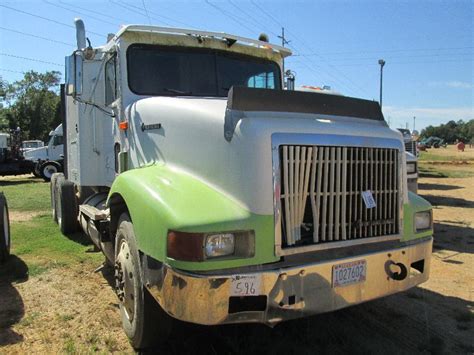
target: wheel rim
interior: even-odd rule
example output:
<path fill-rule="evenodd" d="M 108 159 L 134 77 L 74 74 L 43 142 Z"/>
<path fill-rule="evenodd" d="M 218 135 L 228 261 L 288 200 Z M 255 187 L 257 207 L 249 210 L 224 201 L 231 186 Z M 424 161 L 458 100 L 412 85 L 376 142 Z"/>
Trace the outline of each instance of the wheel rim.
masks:
<path fill-rule="evenodd" d="M 133 278 L 135 277 L 134 272 L 133 263 L 130 250 L 128 244 L 125 240 L 122 240 L 120 245 L 118 254 L 116 258 L 115 273 L 116 287 L 116 291 L 126 316 L 130 323 L 132 322 L 134 317 L 136 296 Z"/>
<path fill-rule="evenodd" d="M 8 215 L 6 206 L 4 206 L 3 211 L 3 226 L 4 232 L 5 244 L 7 247 L 8 249 L 9 243 L 9 226 Z"/>
<path fill-rule="evenodd" d="M 56 166 L 48 164 L 43 169 L 43 173 L 45 177 L 50 179 L 53 174 L 58 172 Z"/>

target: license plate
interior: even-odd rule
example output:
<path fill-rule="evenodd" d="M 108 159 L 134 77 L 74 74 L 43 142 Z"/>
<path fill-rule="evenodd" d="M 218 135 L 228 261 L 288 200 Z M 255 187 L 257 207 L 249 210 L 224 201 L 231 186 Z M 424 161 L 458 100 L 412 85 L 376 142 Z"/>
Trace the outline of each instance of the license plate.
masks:
<path fill-rule="evenodd" d="M 357 283 L 362 282 L 366 280 L 366 269 L 367 269 L 365 259 L 356 261 L 334 265 L 332 269 L 332 283 L 333 287 L 344 286 Z"/>
<path fill-rule="evenodd" d="M 261 294 L 261 275 L 240 275 L 232 277 L 231 282 L 231 296 L 256 296 Z"/>

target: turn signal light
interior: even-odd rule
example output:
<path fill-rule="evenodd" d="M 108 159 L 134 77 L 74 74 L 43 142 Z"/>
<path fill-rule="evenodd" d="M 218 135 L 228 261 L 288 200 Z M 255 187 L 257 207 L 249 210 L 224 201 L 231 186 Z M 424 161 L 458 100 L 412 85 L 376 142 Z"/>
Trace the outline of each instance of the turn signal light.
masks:
<path fill-rule="evenodd" d="M 128 129 L 128 121 L 121 121 L 119 124 L 119 129 L 124 131 Z"/>

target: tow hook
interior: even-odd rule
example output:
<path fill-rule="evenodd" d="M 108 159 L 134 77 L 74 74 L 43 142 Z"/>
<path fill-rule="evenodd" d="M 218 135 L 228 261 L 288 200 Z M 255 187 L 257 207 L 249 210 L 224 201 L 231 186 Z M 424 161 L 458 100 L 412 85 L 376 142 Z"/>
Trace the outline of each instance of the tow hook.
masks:
<path fill-rule="evenodd" d="M 404 264 L 400 262 L 397 263 L 391 260 L 388 260 L 385 264 L 385 270 L 388 276 L 392 279 L 397 281 L 401 281 L 403 280 L 407 277 L 408 273 L 407 267 Z M 395 271 L 392 270 L 397 268 L 398 266 L 399 270 Z"/>

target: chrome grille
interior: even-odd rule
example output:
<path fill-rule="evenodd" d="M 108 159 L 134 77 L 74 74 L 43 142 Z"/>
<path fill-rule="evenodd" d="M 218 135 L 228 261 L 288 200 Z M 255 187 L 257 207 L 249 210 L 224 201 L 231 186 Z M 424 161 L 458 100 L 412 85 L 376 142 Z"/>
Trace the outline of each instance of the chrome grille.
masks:
<path fill-rule="evenodd" d="M 282 216 L 281 223 L 282 247 L 299 246 L 374 237 L 395 235 L 399 233 L 399 203 L 400 191 L 399 184 L 398 149 L 380 148 L 319 146 L 281 145 L 280 150 L 280 170 L 281 192 L 280 197 Z M 365 191 L 370 191 L 376 204 L 374 208 L 367 209 L 361 194 Z"/>
<path fill-rule="evenodd" d="M 404 142 L 405 148 L 405 150 L 410 153 L 416 156 L 416 142 L 414 141 Z"/>

